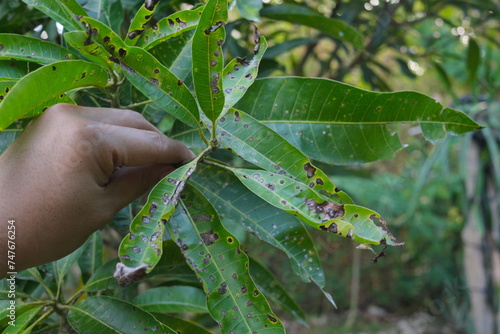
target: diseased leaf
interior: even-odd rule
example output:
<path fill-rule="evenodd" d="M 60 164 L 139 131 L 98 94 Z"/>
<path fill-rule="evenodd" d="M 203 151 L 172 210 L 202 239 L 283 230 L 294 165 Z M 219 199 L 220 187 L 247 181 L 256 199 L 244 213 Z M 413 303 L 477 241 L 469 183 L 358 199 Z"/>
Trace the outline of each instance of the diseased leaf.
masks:
<path fill-rule="evenodd" d="M 87 14 L 84 9 L 80 6 L 76 0 L 22 0 L 27 4 L 44 13 L 55 21 L 60 23 L 68 30 L 77 29 L 77 30 L 81 28 L 78 22 L 75 18 L 75 15 L 86 16 Z"/>
<path fill-rule="evenodd" d="M 80 52 L 87 58 L 92 61 L 101 65 L 111 70 L 114 64 L 109 58 L 110 54 L 100 45 L 95 43 L 89 43 L 89 39 L 87 33 L 83 31 L 73 31 L 64 33 L 64 38 L 68 44 Z"/>
<path fill-rule="evenodd" d="M 71 60 L 77 58 L 71 51 L 59 45 L 33 37 L 14 34 L 0 34 L 0 59 L 6 59 L 10 60 L 14 59 L 19 60 L 34 62 L 42 64 L 48 64 L 63 60 Z"/>
<path fill-rule="evenodd" d="M 224 58 L 222 55 L 222 45 L 225 39 L 225 30 L 224 26 L 228 20 L 228 4 L 227 0 L 214 0 L 208 2 L 205 7 L 201 16 L 193 38 L 193 62 L 192 67 L 194 86 L 197 98 L 201 109 L 209 119 L 210 121 L 214 122 L 220 114 L 224 105 L 224 93 L 222 89 L 222 74 L 224 66 Z"/>
<path fill-rule="evenodd" d="M 225 99 L 224 107 L 222 113 L 226 112 L 242 98 L 246 91 L 253 83 L 257 77 L 259 64 L 267 48 L 267 43 L 264 37 L 259 34 L 255 27 L 254 41 L 256 44 L 254 50 L 254 57 L 249 61 L 244 58 L 236 58 L 227 64 L 223 71 L 223 87 Z"/>
<path fill-rule="evenodd" d="M 205 294 L 202 289 L 190 286 L 178 286 L 159 287 L 148 290 L 136 296 L 131 302 L 144 310 L 152 312 L 169 313 L 181 313 L 185 312 L 208 313 Z"/>
<path fill-rule="evenodd" d="M 178 334 L 167 326 L 158 321 L 149 313 L 125 301 L 106 296 L 91 296 L 76 304 L 67 306 L 69 313 L 67 318 L 70 325 L 79 333 L 106 333 L 135 334 L 139 332 L 147 332 L 171 334 Z"/>
<path fill-rule="evenodd" d="M 218 120 L 219 129 L 217 136 L 221 146 L 229 149 L 246 160 L 262 168 L 280 175 L 289 176 L 294 178 L 311 188 L 319 194 L 334 201 L 338 204 L 353 203 L 349 196 L 334 185 L 325 173 L 313 165 L 311 161 L 299 150 L 273 131 L 247 114 L 239 110 L 232 109 Z"/>
<path fill-rule="evenodd" d="M 147 202 L 131 223 L 130 228 L 130 232 L 122 241 L 118 252 L 121 262 L 116 265 L 115 277 L 121 286 L 127 286 L 142 278 L 153 269 L 160 259 L 162 252 L 162 242 L 164 231 L 164 225 L 171 217 L 179 200 L 179 196 L 185 185 L 187 180 L 193 172 L 196 166 L 198 160 L 196 159 L 191 162 L 175 170 L 158 183 L 150 192 Z"/>
<path fill-rule="evenodd" d="M 312 281 L 322 289 L 325 284 L 325 279 L 318 253 L 307 230 L 299 219 L 285 212 L 274 207 L 251 192 L 230 172 L 224 169 L 208 166 L 204 166 L 194 175 L 190 182 L 206 196 L 215 207 L 226 229 L 231 232 L 234 224 L 240 224 L 251 233 L 257 237 L 284 252 L 290 260 L 293 269 L 303 282 L 308 282 Z"/>
<path fill-rule="evenodd" d="M 387 228 L 385 221 L 374 211 L 352 204 L 337 205 L 336 203 L 325 200 L 313 190 L 292 178 L 267 171 L 236 168 L 230 168 L 233 172 L 247 188 L 266 201 L 278 208 L 296 216 L 309 225 L 317 229 L 335 234 L 339 236 L 350 238 L 362 243 L 373 244 L 384 244 L 396 246 L 400 246 L 404 244 L 397 241 Z"/>
<path fill-rule="evenodd" d="M 284 310 L 288 311 L 292 316 L 302 324 L 307 326 L 306 316 L 296 301 L 292 298 L 274 275 L 258 261 L 250 257 L 250 270 L 253 277 L 260 290 L 271 300 L 278 305 Z"/>
<path fill-rule="evenodd" d="M 136 45 L 140 37 L 145 29 L 148 25 L 155 10 L 160 0 L 146 0 L 136 13 L 130 25 L 125 41 L 126 45 Z"/>
<path fill-rule="evenodd" d="M 273 313 L 264 297 L 254 284 L 248 272 L 248 258 L 239 248 L 239 241 L 223 227 L 215 210 L 203 195 L 195 188 L 188 184 L 183 193 L 181 203 L 173 218 L 168 222 L 167 227 L 173 240 L 177 242 L 187 261 L 202 281 L 204 289 L 207 295 L 207 303 L 210 314 L 219 324 L 223 333 L 229 333 L 233 331 L 237 333 L 284 333 L 284 329 L 281 323 Z"/>
<path fill-rule="evenodd" d="M 397 123 L 418 123 L 423 125 L 424 134 L 428 140 L 437 140 L 446 133 L 459 134 L 480 129 L 479 125 L 463 113 L 449 108 L 445 108 L 433 99 L 422 94 L 414 92 L 379 93 L 367 91 L 327 79 L 311 78 L 293 78 L 272 78 L 256 80 L 245 95 L 235 107 L 245 111 L 276 132 L 311 158 L 330 164 L 349 164 L 365 162 L 392 157 L 402 146 L 397 135 L 390 132 L 386 125 Z M 439 128 L 440 132 L 428 131 L 427 125 Z"/>
<path fill-rule="evenodd" d="M 161 63 L 166 67 L 189 87 L 192 87 L 192 39 L 194 34 L 194 30 L 189 30 L 172 38 L 166 43 L 161 43 L 149 49 L 149 52 Z"/>
<path fill-rule="evenodd" d="M 344 21 L 329 18 L 305 6 L 289 4 L 281 4 L 283 5 L 269 6 L 260 11 L 261 16 L 273 19 L 287 21 L 291 23 L 304 25 L 312 28 L 317 29 L 338 39 L 351 44 L 358 49 L 364 49 L 363 36 L 355 29 Z"/>
<path fill-rule="evenodd" d="M 175 117 L 195 128 L 199 126 L 198 122 L 199 118 L 198 109 L 194 98 L 189 90 L 182 81 L 178 78 L 167 68 L 160 63 L 149 53 L 143 49 L 138 47 L 128 46 L 112 31 L 101 23 L 91 18 L 81 18 L 81 22 L 85 25 L 91 39 L 105 48 L 110 55 L 109 59 L 121 67 L 125 75 L 133 85 L 145 95 L 156 102 L 160 106 Z"/>
<path fill-rule="evenodd" d="M 162 44 L 168 41 L 167 45 L 171 43 L 170 39 L 183 34 L 188 31 L 193 30 L 198 24 L 201 14 L 206 6 L 201 6 L 191 10 L 185 10 L 177 12 L 160 20 L 143 34 L 143 37 L 139 43 L 139 46 L 141 46 L 148 50 L 160 44 Z"/>
<path fill-rule="evenodd" d="M 0 105 L 0 130 L 4 129 L 17 119 L 29 114 L 31 115 L 40 113 L 49 106 L 59 102 L 65 97 L 64 93 L 71 90 L 79 88 L 92 86 L 99 87 L 105 87 L 108 81 L 108 76 L 106 70 L 98 65 L 78 60 L 71 61 L 63 61 L 44 66 L 28 74 L 18 81 L 11 90 Z M 40 84 L 45 82 L 49 82 L 52 84 Z M 26 98 L 26 94 L 30 95 L 29 99 Z"/>
<path fill-rule="evenodd" d="M 17 80 L 12 80 L 2 79 L 4 80 L 0 80 L 0 103 L 3 102 L 3 101 L 7 94 L 11 91 L 13 86 L 19 81 Z"/>

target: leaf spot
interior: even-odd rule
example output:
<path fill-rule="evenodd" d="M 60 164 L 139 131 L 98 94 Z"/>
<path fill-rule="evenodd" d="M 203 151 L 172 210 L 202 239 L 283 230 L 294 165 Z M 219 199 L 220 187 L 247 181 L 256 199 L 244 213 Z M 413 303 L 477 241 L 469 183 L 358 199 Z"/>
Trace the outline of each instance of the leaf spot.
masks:
<path fill-rule="evenodd" d="M 216 24 L 212 25 L 208 28 L 205 29 L 204 32 L 207 36 L 208 35 L 214 32 L 224 25 L 226 24 L 222 21 L 218 21 Z"/>
<path fill-rule="evenodd" d="M 266 316 L 271 322 L 276 323 L 277 321 L 278 320 L 269 314 L 266 314 Z"/>
<path fill-rule="evenodd" d="M 142 216 L 141 221 L 141 222 L 145 224 L 149 224 L 150 222 L 150 217 L 146 216 Z"/>
<path fill-rule="evenodd" d="M 159 1 L 160 0 L 146 0 L 144 4 L 144 6 L 147 10 L 151 11 L 155 9 L 154 8 Z"/>
<path fill-rule="evenodd" d="M 179 18 L 177 18 L 175 19 L 177 23 L 178 23 L 181 28 L 185 28 L 187 25 L 186 26 L 186 22 L 183 21 Z"/>
<path fill-rule="evenodd" d="M 234 119 L 235 122 L 239 122 L 241 120 L 240 115 L 241 114 L 237 111 L 235 111 L 234 114 L 235 118 Z"/>
<path fill-rule="evenodd" d="M 309 162 L 303 165 L 304 169 L 307 173 L 307 177 L 308 179 L 313 177 L 316 171 L 316 169 L 317 168 L 313 167 Z"/>
<path fill-rule="evenodd" d="M 160 84 L 158 79 L 154 78 L 152 78 L 151 77 L 150 82 L 157 87 L 159 87 Z"/>
<path fill-rule="evenodd" d="M 227 291 L 227 285 L 224 281 L 223 283 L 221 283 L 219 288 L 218 289 L 218 293 L 222 295 L 226 293 Z"/>
<path fill-rule="evenodd" d="M 127 52 L 125 49 L 121 48 L 120 48 L 118 52 L 119 56 L 122 58 L 124 58 L 126 56 Z"/>
<path fill-rule="evenodd" d="M 200 236 L 206 246 L 208 246 L 212 245 L 219 239 L 219 235 L 212 230 L 200 234 Z"/>

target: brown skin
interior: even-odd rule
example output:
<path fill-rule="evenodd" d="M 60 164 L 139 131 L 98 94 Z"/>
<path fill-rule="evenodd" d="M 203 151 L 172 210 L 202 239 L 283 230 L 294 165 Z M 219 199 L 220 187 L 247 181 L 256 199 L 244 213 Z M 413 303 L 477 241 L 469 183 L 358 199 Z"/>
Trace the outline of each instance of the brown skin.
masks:
<path fill-rule="evenodd" d="M 7 242 L 8 220 L 15 220 L 15 271 L 19 271 L 64 257 L 82 245 L 90 234 L 104 225 L 122 208 L 145 192 L 162 178 L 174 170 L 173 164 L 194 158 L 194 154 L 180 142 L 166 137 L 138 113 L 127 110 L 82 107 L 64 104 L 51 107 L 29 125 L 23 133 L 0 157 L 0 278 L 6 277 L 7 268 Z"/>

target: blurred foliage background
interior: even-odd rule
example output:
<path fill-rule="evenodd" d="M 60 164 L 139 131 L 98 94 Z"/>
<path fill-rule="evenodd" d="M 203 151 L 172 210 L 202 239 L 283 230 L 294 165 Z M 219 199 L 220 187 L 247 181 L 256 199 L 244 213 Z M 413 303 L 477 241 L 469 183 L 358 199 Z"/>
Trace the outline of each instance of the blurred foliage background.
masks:
<path fill-rule="evenodd" d="M 243 242 L 253 255 L 271 267 L 309 316 L 309 329 L 283 315 L 290 333 L 498 333 L 500 329 L 499 295 L 500 291 L 500 233 L 499 210 L 500 168 L 500 106 L 498 89 L 500 85 L 500 3 L 496 0 L 388 0 L 352 1 L 312 0 L 307 1 L 277 0 L 238 0 L 238 9 L 227 28 L 226 52 L 232 57 L 251 52 L 253 48 L 251 23 L 240 15 L 253 18 L 260 31 L 268 39 L 270 47 L 260 69 L 260 76 L 299 75 L 325 77 L 375 91 L 414 90 L 432 96 L 444 104 L 466 112 L 488 128 L 478 133 L 449 138 L 437 143 L 426 142 L 418 135 L 420 128 L 407 127 L 407 147 L 390 160 L 354 166 L 323 167 L 333 175 L 333 180 L 358 202 L 375 209 L 385 217 L 398 239 L 406 241 L 406 247 L 391 250 L 376 264 L 371 264 L 372 252 L 357 249 L 351 241 L 313 233 L 325 267 L 327 290 L 331 292 L 339 308 L 334 309 L 318 290 L 312 289 L 295 276 L 284 257 L 254 239 L 248 238 Z M 22 2 L 1 0 L 0 5 L 0 26 L 2 32 L 23 33 L 47 39 L 58 40 L 57 25 L 37 11 L 28 11 Z M 364 35 L 365 50 L 355 49 L 315 26 L 315 15 L 344 20 Z M 157 10 L 158 15 L 168 15 L 167 8 L 184 8 L 195 1 L 172 0 L 164 9 Z M 126 14 L 135 12 L 143 1 L 121 0 Z M 88 10 L 102 1 L 82 0 Z M 281 5 L 284 10 L 280 14 L 268 9 L 270 5 Z"/>

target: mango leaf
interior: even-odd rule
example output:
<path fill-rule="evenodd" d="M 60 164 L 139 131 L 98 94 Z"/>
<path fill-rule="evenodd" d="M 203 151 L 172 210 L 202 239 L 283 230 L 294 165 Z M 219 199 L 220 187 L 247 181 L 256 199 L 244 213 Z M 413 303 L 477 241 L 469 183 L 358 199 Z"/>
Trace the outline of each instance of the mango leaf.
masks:
<path fill-rule="evenodd" d="M 76 15 L 81 16 L 86 16 L 87 14 L 83 8 L 79 4 L 76 0 L 22 0 L 27 4 L 44 13 L 50 17 L 64 26 L 67 30 L 71 30 L 75 29 L 77 30 L 81 29 L 79 24 L 75 17 Z"/>
<path fill-rule="evenodd" d="M 477 71 L 479 67 L 481 60 L 481 51 L 478 44 L 475 39 L 471 38 L 470 38 L 468 43 L 467 60 L 468 81 L 473 82 L 476 78 Z"/>
<path fill-rule="evenodd" d="M 281 323 L 273 313 L 264 297 L 254 284 L 248 272 L 248 257 L 240 250 L 238 240 L 223 227 L 215 210 L 205 197 L 195 188 L 188 185 L 181 196 L 182 200 L 174 218 L 166 225 L 173 240 L 177 242 L 187 261 L 200 278 L 207 296 L 207 303 L 210 314 L 219 324 L 223 333 L 229 333 L 233 331 L 237 333 L 284 333 L 284 329 Z"/>
<path fill-rule="evenodd" d="M 206 196 L 215 207 L 226 229 L 231 232 L 233 224 L 240 224 L 251 233 L 257 237 L 284 252 L 290 260 L 294 272 L 305 282 L 312 281 L 321 288 L 326 284 L 318 253 L 308 232 L 301 221 L 281 210 L 278 210 L 251 192 L 230 172 L 224 169 L 211 166 L 203 166 L 193 177 L 190 182 Z"/>
<path fill-rule="evenodd" d="M 0 34 L 0 59 L 12 59 L 35 62 L 43 64 L 48 64 L 62 60 L 69 60 L 77 58 L 71 51 L 59 45 L 46 41 L 40 39 L 27 36 L 12 34 Z"/>
<path fill-rule="evenodd" d="M 117 258 L 112 260 L 111 260 L 98 268 L 88 280 L 85 285 L 82 289 L 83 291 L 92 292 L 108 289 L 113 289 L 118 287 L 117 282 L 113 275 L 117 264 L 120 260 Z"/>
<path fill-rule="evenodd" d="M 139 43 L 139 46 L 141 46 L 148 50 L 171 39 L 195 28 L 198 24 L 201 14 L 206 6 L 201 6 L 191 10 L 185 10 L 177 12 L 160 20 L 153 26 L 145 32 L 143 33 L 143 37 Z"/>
<path fill-rule="evenodd" d="M 214 122 L 222 111 L 224 104 L 224 94 L 222 88 L 222 74 L 224 66 L 224 59 L 222 55 L 222 45 L 225 39 L 225 31 L 224 26 L 228 20 L 228 5 L 227 0 L 214 0 L 208 2 L 203 11 L 201 16 L 193 38 L 193 59 L 192 68 L 195 92 L 201 109 L 210 120 Z"/>
<path fill-rule="evenodd" d="M 168 43 L 161 43 L 148 50 L 160 63 L 166 67 L 189 87 L 192 85 L 192 39 L 194 34 L 194 30 L 190 30 L 171 38 Z"/>
<path fill-rule="evenodd" d="M 447 133 L 459 134 L 480 129 L 479 125 L 463 113 L 443 106 L 431 98 L 415 92 L 376 93 L 367 91 L 327 79 L 309 78 L 271 78 L 256 80 L 245 95 L 235 107 L 245 111 L 278 133 L 284 138 L 311 158 L 330 164 L 349 164 L 365 162 L 392 157 L 402 146 L 397 135 L 392 133 L 386 126 L 396 123 L 416 123 L 437 127 L 439 131 L 430 131 L 422 125 L 425 137 L 429 140 L 437 140 Z"/>
<path fill-rule="evenodd" d="M 31 323 L 33 319 L 44 307 L 44 305 L 38 305 L 28 309 L 16 310 L 15 326 L 8 326 L 1 334 L 14 334 L 16 333 L 27 334 L 31 333 L 31 328 L 25 328 Z"/>
<path fill-rule="evenodd" d="M 214 333 L 204 328 L 197 324 L 184 319 L 177 318 L 166 314 L 160 313 L 152 313 L 153 316 L 159 321 L 167 325 L 178 333 L 183 333 L 190 334 L 188 333 L 205 334 L 212 334 Z"/>
<path fill-rule="evenodd" d="M 148 332 L 172 334 L 177 334 L 172 329 L 156 320 L 151 314 L 125 301 L 105 296 L 91 296 L 82 301 L 66 308 L 70 311 L 67 318 L 71 326 L 79 333 L 106 333 L 135 334 L 139 332 Z"/>
<path fill-rule="evenodd" d="M 135 45 L 139 39 L 145 29 L 148 25 L 155 10 L 160 0 L 146 0 L 144 3 L 136 13 L 130 25 L 125 41 L 126 45 Z"/>
<path fill-rule="evenodd" d="M 136 296 L 131 302 L 146 311 L 165 313 L 181 313 L 185 312 L 206 313 L 208 312 L 205 293 L 201 289 L 190 286 L 170 286 L 166 287 L 159 287 L 148 290 Z"/>
<path fill-rule="evenodd" d="M 37 64 L 33 64 L 22 61 L 8 60 L 0 60 L 0 78 L 3 82 L 3 80 L 12 79 L 19 79 L 26 75 L 30 70 L 34 70 L 38 68 Z"/>
<path fill-rule="evenodd" d="M 122 241 L 118 252 L 121 263 L 117 264 L 115 276 L 121 286 L 127 286 L 142 278 L 153 269 L 160 259 L 162 252 L 162 242 L 164 230 L 164 225 L 170 218 L 174 211 L 179 199 L 180 194 L 185 185 L 187 180 L 193 172 L 196 166 L 198 159 L 196 159 L 191 162 L 175 170 L 158 183 L 150 192 L 147 202 L 131 223 L 130 228 L 130 232 Z"/>
<path fill-rule="evenodd" d="M 387 228 L 385 221 L 375 212 L 366 208 L 351 204 L 338 205 L 332 202 L 326 201 L 313 190 L 292 178 L 262 170 L 231 168 L 233 172 L 247 188 L 272 205 L 291 214 L 295 215 L 314 228 L 352 239 L 359 242 L 369 244 L 384 244 L 401 247 L 404 243 L 398 243 L 396 239 Z"/>
<path fill-rule="evenodd" d="M 284 310 L 288 311 L 294 318 L 304 325 L 307 326 L 306 316 L 296 301 L 292 298 L 274 275 L 258 261 L 253 258 L 250 258 L 250 272 L 260 290 L 271 300 L 278 305 Z"/>
<path fill-rule="evenodd" d="M 25 303 L 20 300 L 16 300 L 15 309 L 16 314 L 12 318 L 10 317 L 11 313 L 11 309 L 8 307 L 12 307 L 8 298 L 6 293 L 5 299 L 0 300 L 0 328 L 7 326 L 8 322 L 15 319 L 16 326 L 9 326 L 12 327 L 21 327 L 22 323 L 17 321 L 16 315 L 23 314 L 35 308 L 40 306 L 35 303 Z"/>
<path fill-rule="evenodd" d="M 18 81 L 19 80 L 1 80 L 0 83 L 0 103 L 3 102 L 4 99 L 6 95 L 10 92 L 12 88 Z"/>
<path fill-rule="evenodd" d="M 263 6 L 262 0 L 237 0 L 236 5 L 238 10 L 242 17 L 246 19 L 246 20 L 259 22 L 261 21 L 259 13 Z"/>
<path fill-rule="evenodd" d="M 229 149 L 244 159 L 262 168 L 280 175 L 288 175 L 294 178 L 313 189 L 319 194 L 334 201 L 338 204 L 353 203 L 349 196 L 334 185 L 325 173 L 313 165 L 309 159 L 299 150 L 273 131 L 249 115 L 239 110 L 232 109 L 218 120 L 219 128 L 217 136 L 221 146 Z"/>
<path fill-rule="evenodd" d="M 293 49 L 297 47 L 318 42 L 320 40 L 317 38 L 299 38 L 295 39 L 287 40 L 277 44 L 269 48 L 266 52 L 263 58 L 266 59 L 273 59 L 284 53 Z"/>
<path fill-rule="evenodd" d="M 109 59 L 110 55 L 103 47 L 98 44 L 88 42 L 88 36 L 86 32 L 82 31 L 73 31 L 64 33 L 64 38 L 66 42 L 81 53 L 88 59 L 109 69 L 112 69 L 114 63 Z"/>
<path fill-rule="evenodd" d="M 252 60 L 248 61 L 244 58 L 236 58 L 227 64 L 223 71 L 223 87 L 225 100 L 225 104 L 222 113 L 226 112 L 242 98 L 246 91 L 253 83 L 257 77 L 259 64 L 267 48 L 267 43 L 264 37 L 259 34 L 255 27 L 254 41 L 256 44 L 254 50 L 254 56 Z"/>
<path fill-rule="evenodd" d="M 291 23 L 304 25 L 318 30 L 338 39 L 351 44 L 358 49 L 364 49 L 363 36 L 355 29 L 344 21 L 329 18 L 305 6 L 286 4 L 271 6 L 266 7 L 260 12 L 261 16 L 273 19 L 287 21 Z"/>
<path fill-rule="evenodd" d="M 98 230 L 91 235 L 88 240 L 87 245 L 83 251 L 82 256 L 78 260 L 78 264 L 80 268 L 83 282 L 87 281 L 90 277 L 98 268 L 102 266 L 103 260 L 103 242 L 102 238 L 101 231 Z"/>
<path fill-rule="evenodd" d="M 108 76 L 106 70 L 98 65 L 78 60 L 72 61 L 63 61 L 44 66 L 30 73 L 18 81 L 11 90 L 0 105 L 0 130 L 4 129 L 13 122 L 27 114 L 33 114 L 40 113 L 49 106 L 58 102 L 58 98 L 64 98 L 63 93 L 77 88 L 81 88 L 90 86 L 105 87 L 108 81 Z M 46 82 L 50 82 L 52 84 L 40 84 Z M 29 94 L 29 98 L 25 97 Z"/>
<path fill-rule="evenodd" d="M 91 39 L 105 48 L 112 55 L 108 58 L 121 67 L 125 75 L 132 84 L 145 95 L 156 102 L 160 106 L 175 117 L 193 127 L 198 127 L 199 116 L 196 102 L 190 91 L 183 82 L 172 73 L 149 53 L 143 49 L 138 47 L 128 46 L 112 31 L 108 27 L 97 21 L 87 17 L 79 19 L 85 25 Z"/>

